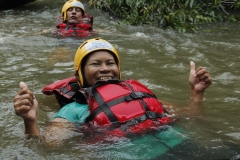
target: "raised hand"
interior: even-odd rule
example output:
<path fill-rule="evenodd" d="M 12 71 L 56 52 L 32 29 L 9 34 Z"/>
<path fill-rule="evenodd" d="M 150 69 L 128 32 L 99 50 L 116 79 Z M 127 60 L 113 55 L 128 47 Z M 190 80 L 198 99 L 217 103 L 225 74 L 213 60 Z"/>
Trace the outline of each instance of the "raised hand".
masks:
<path fill-rule="evenodd" d="M 211 85 L 212 81 L 212 78 L 209 72 L 204 68 L 200 66 L 196 71 L 195 66 L 195 64 L 192 60 L 190 63 L 190 70 L 189 81 L 191 88 L 191 98 L 194 98 L 194 100 L 196 96 L 198 96 L 197 100 L 201 100 L 205 90 L 207 88 Z"/>
<path fill-rule="evenodd" d="M 27 86 L 24 82 L 20 82 L 19 84 L 20 90 L 16 95 L 13 101 L 14 103 L 14 107 L 16 115 L 17 115 L 23 118 L 25 122 L 26 121 L 30 122 L 32 121 L 36 121 L 37 117 L 36 116 L 37 111 L 38 103 L 32 91 L 29 90 Z"/>

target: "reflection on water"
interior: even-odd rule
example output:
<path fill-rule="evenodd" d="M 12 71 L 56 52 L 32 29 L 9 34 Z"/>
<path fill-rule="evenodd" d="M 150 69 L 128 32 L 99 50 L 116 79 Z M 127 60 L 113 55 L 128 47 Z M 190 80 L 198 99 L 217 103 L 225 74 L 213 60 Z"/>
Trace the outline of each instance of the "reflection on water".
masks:
<path fill-rule="evenodd" d="M 197 159 L 212 158 L 229 158 L 240 153 L 240 112 L 239 108 L 240 100 L 240 53 L 240 26 L 236 24 L 206 25 L 202 27 L 197 34 L 181 34 L 174 31 L 164 30 L 152 27 L 119 26 L 109 19 L 107 14 L 88 8 L 88 2 L 83 1 L 89 14 L 94 15 L 94 27 L 97 32 L 96 37 L 104 38 L 114 44 L 119 52 L 121 59 L 123 78 L 135 78 L 148 86 L 161 99 L 178 105 L 178 110 L 188 103 L 189 92 L 188 77 L 190 60 L 195 61 L 197 66 L 201 65 L 208 68 L 213 77 L 213 85 L 206 90 L 202 116 L 198 117 L 181 117 L 179 123 L 186 132 L 186 136 L 194 141 L 185 143 L 184 148 L 177 148 L 162 157 L 174 159 L 189 159 L 193 157 Z M 7 159 L 73 159 L 85 157 L 94 159 L 98 157 L 104 159 L 114 153 L 116 157 L 124 159 L 133 159 L 142 153 L 141 147 L 137 148 L 135 154 L 128 154 L 129 146 L 134 145 L 129 139 L 114 139 L 115 141 L 109 144 L 101 143 L 94 145 L 83 143 L 82 138 L 78 133 L 61 147 L 56 150 L 47 149 L 41 146 L 37 140 L 29 140 L 24 137 L 22 119 L 15 115 L 12 104 L 12 100 L 18 90 L 19 81 L 25 81 L 36 94 L 40 104 L 39 115 L 39 125 L 43 131 L 58 108 L 55 98 L 42 95 L 41 90 L 44 86 L 53 82 L 73 75 L 73 57 L 80 43 L 86 39 L 78 38 L 64 38 L 54 37 L 48 30 L 54 27 L 57 17 L 60 13 L 63 1 L 39 0 L 21 7 L 9 10 L 0 11 L 0 52 L 1 56 L 0 61 L 0 131 L 1 135 L 0 142 L 1 150 L 0 157 Z M 146 152 L 151 149 L 141 143 Z M 230 28 L 224 31 L 220 28 Z"/>

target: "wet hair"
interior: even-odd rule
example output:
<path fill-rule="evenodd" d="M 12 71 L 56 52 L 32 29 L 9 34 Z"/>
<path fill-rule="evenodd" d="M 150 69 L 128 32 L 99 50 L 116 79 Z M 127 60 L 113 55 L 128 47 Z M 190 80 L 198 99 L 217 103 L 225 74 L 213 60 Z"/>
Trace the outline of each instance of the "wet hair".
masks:
<path fill-rule="evenodd" d="M 82 17 L 84 17 L 84 12 L 82 8 L 80 8 L 82 13 Z"/>
<path fill-rule="evenodd" d="M 105 51 L 111 54 L 114 58 L 115 63 L 118 65 L 118 59 L 115 54 L 114 54 L 111 52 L 107 50 L 103 50 L 105 49 L 101 50 L 97 50 L 90 53 L 83 58 L 81 62 L 81 71 L 83 78 L 84 86 L 80 86 L 83 87 L 91 87 L 87 82 L 85 77 L 84 68 L 86 66 L 86 62 L 89 57 L 96 52 L 101 51 Z M 79 83 L 79 75 L 77 70 L 75 73 L 75 76 Z"/>

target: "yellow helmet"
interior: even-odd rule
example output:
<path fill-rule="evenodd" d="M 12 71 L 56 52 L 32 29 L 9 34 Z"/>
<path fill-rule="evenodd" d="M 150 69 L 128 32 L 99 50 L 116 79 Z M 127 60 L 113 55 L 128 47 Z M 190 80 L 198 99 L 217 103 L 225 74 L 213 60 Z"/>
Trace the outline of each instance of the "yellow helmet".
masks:
<path fill-rule="evenodd" d="M 78 71 L 79 78 L 79 82 L 81 86 L 84 86 L 84 82 L 82 73 L 82 69 L 81 67 L 83 58 L 87 56 L 89 54 L 95 51 L 99 50 L 103 50 L 110 51 L 115 57 L 117 61 L 116 63 L 120 72 L 120 62 L 119 56 L 116 50 L 110 43 L 103 39 L 97 38 L 92 38 L 94 39 L 90 39 L 82 43 L 76 52 L 74 60 L 74 69 L 77 73 Z M 119 78 L 121 78 L 121 73 L 120 73 Z"/>
<path fill-rule="evenodd" d="M 62 17 L 64 22 L 66 20 L 66 16 L 67 14 L 66 13 L 69 8 L 74 7 L 78 7 L 83 11 L 83 15 L 84 17 L 85 10 L 83 4 L 78 0 L 69 0 L 63 5 L 62 10 Z"/>

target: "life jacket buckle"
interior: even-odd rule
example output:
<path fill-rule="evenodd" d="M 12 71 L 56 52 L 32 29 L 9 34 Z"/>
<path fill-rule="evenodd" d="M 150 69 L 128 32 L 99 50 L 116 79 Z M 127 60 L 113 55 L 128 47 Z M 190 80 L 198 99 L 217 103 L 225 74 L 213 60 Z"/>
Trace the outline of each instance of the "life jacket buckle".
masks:
<path fill-rule="evenodd" d="M 156 120 L 157 118 L 156 113 L 155 112 L 147 111 L 146 111 L 145 115 L 146 114 L 148 118 Z"/>
<path fill-rule="evenodd" d="M 140 92 L 131 92 L 130 96 L 134 99 L 140 99 L 144 97 L 144 94 Z"/>

